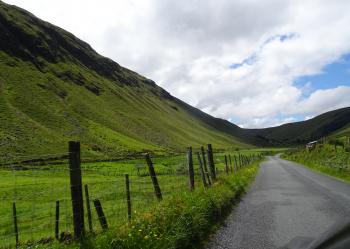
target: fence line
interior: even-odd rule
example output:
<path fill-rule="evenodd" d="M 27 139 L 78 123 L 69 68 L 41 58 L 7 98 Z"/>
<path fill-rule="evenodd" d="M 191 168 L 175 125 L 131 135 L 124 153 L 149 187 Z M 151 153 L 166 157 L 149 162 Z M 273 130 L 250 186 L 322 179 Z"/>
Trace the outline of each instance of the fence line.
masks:
<path fill-rule="evenodd" d="M 25 158 L 17 155 L 11 160 L 15 163 L 1 167 L 0 200 L 0 248 L 41 241 L 46 242 L 56 239 L 62 241 L 78 238 L 87 232 L 98 232 L 111 227 L 127 224 L 131 220 L 143 212 L 152 212 L 153 205 L 165 198 L 170 198 L 176 196 L 185 191 L 193 191 L 198 188 L 209 188 L 218 176 L 222 174 L 234 174 L 240 169 L 248 165 L 253 161 L 261 158 L 261 154 L 247 156 L 237 153 L 231 155 L 218 154 L 214 157 L 212 146 L 208 144 L 206 152 L 202 146 L 198 151 L 193 152 L 191 147 L 187 153 L 187 157 L 166 160 L 158 158 L 152 158 L 147 153 L 142 163 L 132 160 L 123 162 L 120 166 L 107 162 L 94 165 L 93 163 L 81 164 L 80 146 L 79 142 L 69 142 L 69 152 L 63 156 L 55 159 L 50 155 L 42 156 L 40 162 L 32 160 L 21 160 Z"/>

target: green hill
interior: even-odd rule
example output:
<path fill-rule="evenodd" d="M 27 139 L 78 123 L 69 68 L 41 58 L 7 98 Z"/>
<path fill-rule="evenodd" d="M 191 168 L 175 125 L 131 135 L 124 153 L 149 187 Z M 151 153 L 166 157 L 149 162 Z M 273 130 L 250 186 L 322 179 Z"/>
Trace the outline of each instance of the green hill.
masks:
<path fill-rule="evenodd" d="M 287 146 L 302 143 L 327 135 L 340 129 L 350 123 L 350 108 L 345 108 L 324 114 L 311 120 L 264 129 L 243 129 L 225 120 L 213 117 L 195 108 L 172 96 L 153 81 L 121 66 L 115 62 L 98 54 L 87 44 L 68 32 L 41 20 L 26 11 L 14 6 L 0 2 L 0 154 L 2 158 L 13 157 L 20 155 L 36 156 L 45 154 L 50 155 L 66 153 L 67 141 L 75 139 L 82 142 L 84 156 L 96 158 L 109 157 L 117 157 L 150 151 L 159 154 L 180 151 L 190 145 L 196 147 L 209 143 L 213 144 L 215 149 L 222 149 L 235 147 L 270 146 Z"/>
<path fill-rule="evenodd" d="M 335 138 L 339 140 L 341 140 L 346 143 L 350 142 L 349 141 L 350 135 L 350 124 L 347 125 L 340 129 L 333 132 L 330 136 L 330 137 Z"/>
<path fill-rule="evenodd" d="M 67 141 L 75 138 L 81 141 L 87 156 L 95 157 L 124 155 L 149 150 L 159 153 L 170 151 L 182 150 L 188 145 L 197 146 L 212 142 L 215 148 L 224 148 L 236 146 L 246 146 L 217 126 L 216 119 L 196 109 L 177 99 L 148 79 L 119 65 L 113 61 L 98 54 L 87 44 L 69 33 L 37 18 L 31 14 L 17 7 L 0 2 L 0 139 L 1 144 L 0 153 L 23 154 L 37 155 L 62 153 L 66 151 Z"/>
<path fill-rule="evenodd" d="M 287 146 L 301 144 L 316 140 L 322 137 L 327 136 L 335 132 L 340 131 L 346 127 L 349 127 L 350 123 L 350 107 L 340 109 L 324 113 L 311 119 L 305 121 L 286 124 L 276 127 L 269 128 L 263 129 L 246 129 L 243 133 L 256 138 L 255 144 L 268 145 Z"/>

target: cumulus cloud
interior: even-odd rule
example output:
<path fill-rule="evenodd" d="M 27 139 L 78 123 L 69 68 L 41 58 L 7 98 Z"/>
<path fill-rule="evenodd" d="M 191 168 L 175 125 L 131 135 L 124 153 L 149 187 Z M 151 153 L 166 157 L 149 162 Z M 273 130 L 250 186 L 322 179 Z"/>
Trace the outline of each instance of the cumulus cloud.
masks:
<path fill-rule="evenodd" d="M 295 116 L 310 117 L 329 110 L 350 105 L 350 86 L 343 86 L 327 89 L 312 89 L 312 83 L 303 86 L 293 84 L 298 77 L 319 74 L 326 65 L 340 60 L 342 56 L 350 52 L 350 31 L 348 27 L 350 22 L 350 1 L 344 0 L 329 1 L 325 0 L 236 0 L 188 0 L 184 1 L 166 0 L 123 1 L 93 0 L 62 1 L 30 0 L 6 0 L 32 11 L 42 18 L 67 29 L 88 42 L 101 53 L 134 70 L 154 80 L 174 95 L 212 115 L 232 120 L 245 127 L 266 127 L 296 120 Z"/>

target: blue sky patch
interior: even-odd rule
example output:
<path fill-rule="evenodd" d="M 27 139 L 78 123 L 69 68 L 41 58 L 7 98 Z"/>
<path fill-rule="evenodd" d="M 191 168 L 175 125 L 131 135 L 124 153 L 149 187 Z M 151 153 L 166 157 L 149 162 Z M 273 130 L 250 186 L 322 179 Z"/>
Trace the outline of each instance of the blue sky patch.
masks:
<path fill-rule="evenodd" d="M 267 44 L 273 41 L 278 40 L 281 42 L 285 42 L 287 40 L 294 38 L 296 34 L 294 33 L 286 33 L 288 34 L 276 35 L 272 36 L 265 40 L 260 47 L 259 46 L 258 52 L 255 52 L 251 55 L 240 62 L 238 63 L 234 63 L 229 66 L 230 69 L 236 69 L 246 64 L 249 65 L 251 65 L 256 61 L 257 53 L 261 51 Z"/>
<path fill-rule="evenodd" d="M 256 58 L 256 54 L 254 54 L 249 57 L 243 60 L 242 62 L 238 63 L 234 63 L 229 66 L 229 68 L 234 69 L 238 68 L 244 65 L 244 64 L 251 65 L 255 62 Z"/>
<path fill-rule="evenodd" d="M 313 90 L 322 89 L 334 88 L 338 86 L 343 85 L 350 86 L 350 54 L 346 54 L 348 55 L 343 56 L 340 60 L 334 63 L 328 65 L 324 68 L 320 74 L 309 76 L 305 76 L 301 77 L 294 81 L 294 85 L 299 88 L 303 87 L 310 82 Z"/>

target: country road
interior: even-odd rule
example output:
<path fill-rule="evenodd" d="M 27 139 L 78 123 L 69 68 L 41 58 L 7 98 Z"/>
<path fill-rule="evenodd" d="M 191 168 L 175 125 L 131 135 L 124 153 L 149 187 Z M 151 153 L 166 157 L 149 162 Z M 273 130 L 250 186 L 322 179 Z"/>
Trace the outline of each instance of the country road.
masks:
<path fill-rule="evenodd" d="M 254 184 L 225 222 L 224 226 L 213 235 L 208 244 L 207 249 L 227 249 L 231 248 L 248 249 L 263 248 L 270 249 L 283 247 L 294 238 L 300 236 L 313 238 L 318 236 L 322 233 L 335 222 L 339 220 L 349 219 L 350 215 L 350 185 L 334 179 L 314 172 L 300 165 L 281 159 L 278 156 L 270 157 L 262 164 L 258 175 Z"/>

